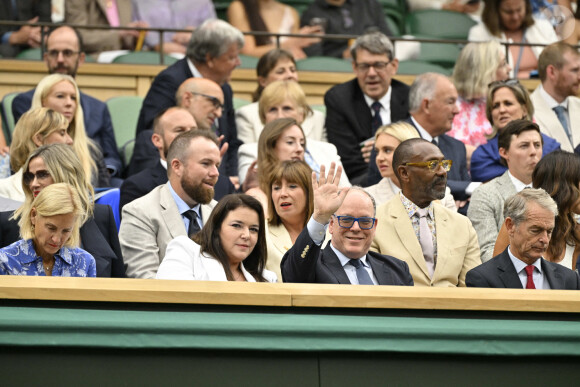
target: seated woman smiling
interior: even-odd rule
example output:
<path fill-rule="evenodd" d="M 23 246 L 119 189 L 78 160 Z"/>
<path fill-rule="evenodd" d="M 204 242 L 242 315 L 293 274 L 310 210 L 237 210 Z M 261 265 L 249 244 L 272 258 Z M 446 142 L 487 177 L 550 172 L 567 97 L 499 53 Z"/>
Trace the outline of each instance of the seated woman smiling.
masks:
<path fill-rule="evenodd" d="M 156 279 L 223 281 L 276 282 L 276 275 L 265 268 L 267 254 L 265 237 L 264 216 L 261 204 L 251 196 L 243 194 L 232 194 L 222 198 L 213 210 L 208 221 L 199 233 L 194 236 L 193 240 L 185 236 L 180 236 L 174 239 L 168 244 L 165 256 L 158 269 Z"/>

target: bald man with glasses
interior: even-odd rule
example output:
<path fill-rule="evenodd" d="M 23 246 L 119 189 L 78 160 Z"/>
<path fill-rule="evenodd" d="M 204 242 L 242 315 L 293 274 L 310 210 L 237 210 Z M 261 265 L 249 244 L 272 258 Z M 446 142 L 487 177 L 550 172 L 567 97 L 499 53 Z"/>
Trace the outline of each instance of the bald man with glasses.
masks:
<path fill-rule="evenodd" d="M 371 249 L 376 252 L 395 256 L 407 263 L 416 286 L 431 286 L 446 287 L 465 286 L 465 277 L 467 272 L 481 263 L 477 235 L 469 219 L 435 202 L 444 197 L 447 184 L 447 173 L 453 165 L 453 161 L 446 159 L 438 147 L 427 140 L 417 138 L 402 142 L 394 152 L 392 164 L 395 173 L 401 185 L 401 192 L 377 209 L 378 227 L 379 231 L 374 237 Z"/>
<path fill-rule="evenodd" d="M 284 256 L 281 263 L 283 282 L 371 285 L 390 285 L 413 286 L 413 281 L 407 264 L 399 259 L 369 251 L 376 230 L 375 205 L 374 199 L 360 187 L 338 188 L 342 168 L 338 167 L 337 173 L 333 162 L 326 177 L 325 167 L 321 166 L 319 180 L 314 172 L 312 177 L 314 204 L 314 212 L 307 225 L 298 237 L 294 245 Z M 330 243 L 323 247 L 327 226 L 331 235 Z"/>

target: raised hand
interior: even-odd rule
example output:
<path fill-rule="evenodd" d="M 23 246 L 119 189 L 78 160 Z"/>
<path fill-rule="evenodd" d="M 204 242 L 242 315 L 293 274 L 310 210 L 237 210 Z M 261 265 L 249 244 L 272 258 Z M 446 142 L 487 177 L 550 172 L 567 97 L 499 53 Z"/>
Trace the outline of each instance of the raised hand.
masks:
<path fill-rule="evenodd" d="M 348 187 L 339 188 L 338 186 L 342 172 L 342 166 L 336 167 L 335 162 L 331 163 L 328 175 L 325 174 L 325 166 L 321 165 L 318 180 L 314 171 L 312 175 L 312 179 L 314 206 L 314 210 L 313 217 L 318 223 L 325 224 L 329 222 L 331 217 L 342 204 L 349 190 Z"/>

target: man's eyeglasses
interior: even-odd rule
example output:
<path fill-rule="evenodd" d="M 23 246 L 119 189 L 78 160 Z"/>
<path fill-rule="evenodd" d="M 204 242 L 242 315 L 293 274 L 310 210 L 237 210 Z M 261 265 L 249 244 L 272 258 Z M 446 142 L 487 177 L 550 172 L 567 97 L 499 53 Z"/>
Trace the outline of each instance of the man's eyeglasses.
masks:
<path fill-rule="evenodd" d="M 521 85 L 519 81 L 516 79 L 508 79 L 506 80 L 500 80 L 494 81 L 488 84 L 488 88 L 490 88 L 498 86 L 512 86 L 516 85 L 519 86 Z"/>
<path fill-rule="evenodd" d="M 409 162 L 402 165 L 420 167 L 424 168 L 428 168 L 429 171 L 434 172 L 439 168 L 437 167 L 442 167 L 447 173 L 451 168 L 452 164 L 452 160 L 429 160 L 431 161 L 419 162 Z"/>
<path fill-rule="evenodd" d="M 48 56 L 54 59 L 58 58 L 59 54 L 61 54 L 65 58 L 69 58 L 80 53 L 80 51 L 73 51 L 69 49 L 68 49 L 60 51 L 58 50 L 51 50 L 47 52 Z"/>
<path fill-rule="evenodd" d="M 387 66 L 388 66 L 391 62 L 392 61 L 386 62 L 378 61 L 380 62 L 368 63 L 356 63 L 356 67 L 359 71 L 363 72 L 367 72 L 372 67 L 377 71 L 381 71 L 385 70 Z"/>
<path fill-rule="evenodd" d="M 360 217 L 344 216 L 340 216 L 334 215 L 337 219 L 340 227 L 349 229 L 353 226 L 355 221 L 358 222 L 359 228 L 365 230 L 370 229 L 375 225 L 376 218 L 370 217 Z"/>
<path fill-rule="evenodd" d="M 23 180 L 24 184 L 29 185 L 31 184 L 35 177 L 39 181 L 47 179 L 51 177 L 50 173 L 46 170 L 39 170 L 35 173 L 29 172 L 29 171 L 24 173 L 23 176 Z"/>
<path fill-rule="evenodd" d="M 214 108 L 219 109 L 223 109 L 224 106 L 217 97 L 211 96 L 206 94 L 195 92 L 191 92 L 192 94 L 201 96 L 205 98 L 213 104 Z"/>

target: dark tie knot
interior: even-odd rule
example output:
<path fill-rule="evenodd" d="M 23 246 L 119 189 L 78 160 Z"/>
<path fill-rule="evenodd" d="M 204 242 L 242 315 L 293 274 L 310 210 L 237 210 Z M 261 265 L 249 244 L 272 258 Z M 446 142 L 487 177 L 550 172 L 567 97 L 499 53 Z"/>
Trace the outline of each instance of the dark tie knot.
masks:
<path fill-rule="evenodd" d="M 381 103 L 377 101 L 376 101 L 372 103 L 371 107 L 373 111 L 377 114 L 381 111 L 380 110 L 382 107 Z"/>
<path fill-rule="evenodd" d="M 351 259 L 349 263 L 357 269 L 361 267 L 362 265 L 360 261 L 358 260 L 360 259 Z"/>

